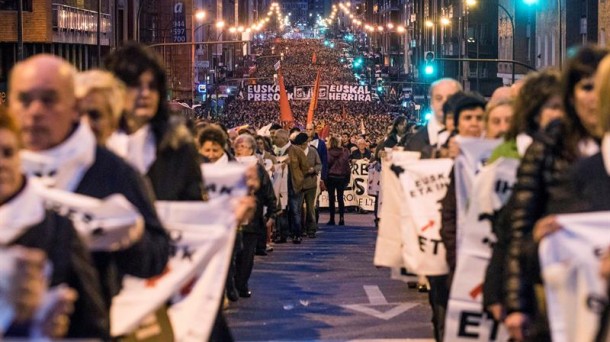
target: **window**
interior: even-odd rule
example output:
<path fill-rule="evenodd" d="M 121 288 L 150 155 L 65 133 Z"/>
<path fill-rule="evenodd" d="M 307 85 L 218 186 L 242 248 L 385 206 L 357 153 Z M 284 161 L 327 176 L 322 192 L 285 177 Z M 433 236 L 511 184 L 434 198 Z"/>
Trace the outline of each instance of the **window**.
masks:
<path fill-rule="evenodd" d="M 17 11 L 18 9 L 18 0 L 0 0 L 0 11 Z M 23 10 L 31 12 L 32 10 L 32 0 L 22 0 L 23 4 Z"/>

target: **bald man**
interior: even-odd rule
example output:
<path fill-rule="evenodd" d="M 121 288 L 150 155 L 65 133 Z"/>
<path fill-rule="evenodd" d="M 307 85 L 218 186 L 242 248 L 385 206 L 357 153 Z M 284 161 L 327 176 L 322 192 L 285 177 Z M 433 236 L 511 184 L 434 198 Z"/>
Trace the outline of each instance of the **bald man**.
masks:
<path fill-rule="evenodd" d="M 443 117 L 443 105 L 450 96 L 462 90 L 461 84 L 456 80 L 449 78 L 444 78 L 438 80 L 431 84 L 429 93 L 430 99 L 430 106 L 432 110 L 432 115 L 428 121 L 427 125 L 417 132 L 407 140 L 401 143 L 407 151 L 416 151 L 421 152 L 421 158 L 432 158 L 439 146 L 445 143 L 444 141 L 439 141 L 439 133 L 444 130 Z"/>
<path fill-rule="evenodd" d="M 123 275 L 128 274 L 136 277 L 147 278 L 158 275 L 164 270 L 169 254 L 169 238 L 158 218 L 142 179 L 136 171 L 120 158 L 103 147 L 97 145 L 95 137 L 90 127 L 79 120 L 74 91 L 74 78 L 76 71 L 68 62 L 56 56 L 41 54 L 30 58 L 16 65 L 10 74 L 9 109 L 21 123 L 25 149 L 22 153 L 24 171 L 31 177 L 40 177 L 48 186 L 100 199 L 116 193 L 123 194 L 139 211 L 145 222 L 144 232 L 136 237 L 125 237 L 130 240 L 120 250 L 109 252 L 93 252 L 92 256 L 100 278 L 106 310 L 110 308 L 112 297 L 118 293 L 121 287 Z"/>

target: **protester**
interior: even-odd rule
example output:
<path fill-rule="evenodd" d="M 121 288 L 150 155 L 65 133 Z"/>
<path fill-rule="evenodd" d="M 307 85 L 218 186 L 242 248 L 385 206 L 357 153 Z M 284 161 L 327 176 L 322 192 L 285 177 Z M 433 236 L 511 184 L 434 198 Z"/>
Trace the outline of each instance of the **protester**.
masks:
<path fill-rule="evenodd" d="M 2 288 L 2 296 L 12 304 L 16 316 L 3 337 L 26 337 L 38 329 L 42 335 L 52 338 L 85 338 L 108 339 L 110 334 L 108 310 L 105 306 L 99 278 L 86 247 L 78 235 L 70 220 L 44 208 L 43 200 L 39 193 L 40 189 L 33 181 L 22 175 L 19 154 L 21 146 L 21 137 L 19 129 L 13 117 L 9 116 L 4 107 L 0 106 L 0 171 L 3 176 L 0 180 L 0 220 L 2 228 L 0 232 L 0 256 L 4 262 L 14 259 L 14 275 L 2 274 L 9 288 Z M 40 323 L 34 320 L 46 291 L 58 291 L 59 298 Z M 45 274 L 45 266 L 48 262 L 53 266 L 50 274 Z M 3 311 L 8 309 L 2 306 Z"/>
<path fill-rule="evenodd" d="M 514 115 L 509 128 L 504 137 L 504 142 L 494 149 L 487 163 L 493 163 L 500 158 L 521 159 L 532 141 L 534 136 L 544 130 L 549 122 L 562 116 L 560 73 L 551 69 L 532 73 L 525 77 L 521 91 L 515 98 Z M 506 257 L 508 245 L 510 241 L 510 216 L 511 208 L 504 206 L 497 214 L 492 226 L 497 241 L 493 248 L 493 253 L 487 269 L 484 285 L 483 302 L 485 308 L 499 321 L 503 320 L 505 311 L 503 305 L 506 281 L 504 275 Z"/>
<path fill-rule="evenodd" d="M 441 203 L 441 207 L 442 227 L 440 231 L 443 242 L 445 246 L 447 262 L 449 266 L 448 284 L 451 285 L 457 262 L 457 249 L 458 237 L 457 226 L 458 218 L 456 198 L 456 186 L 454 170 L 450 173 L 450 182 L 445 197 Z M 486 104 L 485 99 L 478 95 L 473 93 L 464 93 L 456 103 L 453 111 L 455 119 L 457 135 L 449 139 L 474 138 L 481 138 L 483 130 L 483 119 Z M 449 288 L 443 289 L 438 288 L 443 297 L 449 295 Z M 451 151 L 449 155 L 453 157 Z"/>
<path fill-rule="evenodd" d="M 308 141 L 309 137 L 306 133 L 299 133 L 294 140 L 294 144 L 302 149 L 307 158 L 308 168 L 307 172 L 304 175 L 303 187 L 305 210 L 304 219 L 305 217 L 303 235 L 307 234 L 308 238 L 315 238 L 317 233 L 316 208 L 316 198 L 318 183 L 318 176 L 322 169 L 322 164 L 319 156 L 315 148 L 309 145 Z"/>
<path fill-rule="evenodd" d="M 283 218 L 289 220 L 289 225 L 293 243 L 299 245 L 302 241 L 302 227 L 301 212 L 303 200 L 303 184 L 305 175 L 308 171 L 309 167 L 307 163 L 307 158 L 302 150 L 290 143 L 288 131 L 281 129 L 276 131 L 273 140 L 276 150 L 277 157 L 288 157 L 281 168 L 287 168 L 288 172 L 288 180 L 287 184 L 288 192 L 288 217 Z M 286 237 L 285 225 L 283 225 L 280 232 L 280 240 Z"/>
<path fill-rule="evenodd" d="M 248 298 L 252 295 L 248 284 L 254 263 L 254 257 L 260 235 L 265 235 L 266 231 L 275 225 L 276 205 L 276 200 L 271 181 L 265 169 L 256 159 L 254 154 L 256 150 L 256 141 L 250 134 L 242 134 L 237 137 L 235 141 L 235 146 L 236 158 L 240 163 L 244 163 L 248 165 L 256 164 L 257 175 L 261 184 L 254 194 L 256 201 L 255 213 L 248 223 L 241 226 L 241 236 L 242 246 L 237 253 L 236 257 L 235 276 L 235 286 L 240 297 L 244 298 Z M 263 212 L 266 206 L 266 213 Z"/>
<path fill-rule="evenodd" d="M 452 79 L 444 78 L 433 82 L 430 87 L 431 108 L 433 113 L 425 127 L 421 129 L 403 144 L 408 151 L 416 151 L 421 152 L 421 158 L 429 158 L 434 157 L 440 145 L 442 145 L 446 142 L 439 140 L 439 133 L 444 128 L 442 123 L 443 115 L 443 106 L 448 97 L 462 89 L 461 84 Z"/>
<path fill-rule="evenodd" d="M 408 123 L 406 117 L 403 116 L 399 116 L 394 119 L 391 129 L 383 143 L 383 148 L 393 148 L 404 140 L 404 138 L 407 133 L 407 127 Z"/>
<path fill-rule="evenodd" d="M 371 160 L 372 158 L 370 149 L 367 148 L 367 144 L 365 140 L 361 138 L 357 140 L 357 149 L 351 153 L 350 158 L 352 160 L 360 160 L 362 159 Z"/>
<path fill-rule="evenodd" d="M 172 201 L 203 201 L 203 184 L 200 166 L 197 160 L 197 151 L 192 136 L 186 127 L 177 119 L 170 118 L 166 100 L 167 82 L 164 69 L 157 57 L 152 51 L 141 45 L 129 44 L 117 50 L 106 59 L 105 66 L 127 85 L 128 99 L 120 129 L 108 141 L 109 148 L 127 160 L 135 168 L 150 180 L 157 200 Z"/>
<path fill-rule="evenodd" d="M 339 146 L 339 141 L 337 137 L 332 136 L 329 142 L 330 147 L 328 151 L 328 158 L 329 172 L 326 184 L 328 190 L 329 208 L 329 213 L 330 217 L 328 225 L 335 225 L 335 195 L 338 202 L 339 216 L 339 225 L 345 225 L 344 216 L 345 209 L 344 202 L 344 191 L 350 179 L 351 173 L 349 161 L 349 152 L 346 148 Z"/>
<path fill-rule="evenodd" d="M 513 114 L 512 102 L 509 98 L 508 100 L 499 100 L 487 105 L 484 118 L 485 128 L 485 137 L 488 139 L 493 139 L 500 138 L 508 131 Z"/>
<path fill-rule="evenodd" d="M 598 64 L 607 52 L 598 48 L 584 47 L 568 62 L 563 74 L 563 105 L 566 113 L 564 121 L 550 124 L 544 135 L 536 137 L 524 156 L 517 174 L 517 181 L 510 201 L 514 201 L 511 216 L 511 239 L 508 250 L 506 299 L 507 315 L 505 322 L 512 338 L 519 340 L 534 340 L 539 341 L 550 340 L 547 318 L 542 306 L 537 304 L 544 300 L 537 257 L 534 235 L 545 235 L 537 231 L 552 230 L 554 220 L 546 218 L 537 223 L 537 221 L 552 213 L 563 212 L 570 195 L 558 191 L 569 173 L 569 166 L 582 158 L 598 153 L 599 126 L 596 112 L 596 99 L 593 84 L 593 76 Z"/>
<path fill-rule="evenodd" d="M 126 91 L 124 83 L 119 80 L 110 73 L 100 70 L 91 70 L 76 74 L 76 84 L 75 89 L 78 102 L 79 112 L 87 117 L 89 124 L 95 135 L 97 140 L 101 145 L 105 145 L 109 137 L 118 129 L 120 120 L 124 110 Z"/>
<path fill-rule="evenodd" d="M 143 278 L 159 275 L 165 268 L 169 254 L 169 237 L 160 223 L 141 176 L 122 159 L 96 143 L 95 137 L 87 123 L 79 121 L 74 90 L 74 68 L 61 58 L 44 54 L 39 54 L 19 63 L 14 67 L 10 75 L 9 110 L 18 119 L 23 130 L 23 140 L 25 149 L 22 153 L 24 171 L 31 177 L 37 177 L 48 185 L 63 190 L 100 199 L 115 194 L 122 194 L 138 211 L 144 220 L 144 227 L 135 222 L 133 226 L 123 230 L 126 235 L 119 239 L 120 243 L 106 251 L 93 252 L 93 259 L 100 278 L 105 309 L 109 310 L 112 299 L 121 289 L 123 276 L 128 275 Z"/>

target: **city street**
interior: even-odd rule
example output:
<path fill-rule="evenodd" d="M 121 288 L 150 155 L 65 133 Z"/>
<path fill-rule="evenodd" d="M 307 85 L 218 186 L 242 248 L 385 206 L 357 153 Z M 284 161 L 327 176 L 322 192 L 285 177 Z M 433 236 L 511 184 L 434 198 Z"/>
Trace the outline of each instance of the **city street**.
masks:
<path fill-rule="evenodd" d="M 427 294 L 418 293 L 416 289 L 408 289 L 405 282 L 390 279 L 390 270 L 375 268 L 372 263 L 375 245 L 376 231 L 372 223 L 373 215 L 346 214 L 346 226 L 328 226 L 321 224 L 317 239 L 305 239 L 301 245 L 288 244 L 275 244 L 275 250 L 267 256 L 257 256 L 250 283 L 251 297 L 232 303 L 227 311 L 227 319 L 237 341 L 432 341 L 431 313 L 427 301 Z M 328 215 L 321 214 L 320 223 L 328 222 Z"/>

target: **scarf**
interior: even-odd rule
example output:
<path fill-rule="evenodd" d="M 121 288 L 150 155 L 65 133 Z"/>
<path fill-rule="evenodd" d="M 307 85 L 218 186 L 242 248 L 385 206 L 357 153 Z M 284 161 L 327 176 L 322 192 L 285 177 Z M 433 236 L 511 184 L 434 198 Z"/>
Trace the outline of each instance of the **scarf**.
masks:
<path fill-rule="evenodd" d="M 259 160 L 256 155 L 250 155 L 252 156 L 235 157 L 237 162 L 241 164 L 246 165 L 248 166 L 257 164 Z"/>
<path fill-rule="evenodd" d="M 291 146 L 291 143 L 289 141 L 287 144 L 280 148 L 281 147 L 274 146 L 274 151 L 277 157 L 278 156 L 282 156 L 286 154 L 287 153 L 287 149 Z"/>
<path fill-rule="evenodd" d="M 439 144 L 439 134 L 444 127 L 442 123 L 441 123 L 436 119 L 435 115 L 432 115 L 426 127 L 428 132 L 429 137 L 430 145 L 433 146 L 437 147 L 437 144 Z"/>
<path fill-rule="evenodd" d="M 43 151 L 36 151 L 22 150 L 20 155 L 22 160 L 22 168 L 25 174 L 31 177 L 38 178 L 45 186 L 65 190 L 71 192 L 75 191 L 87 170 L 91 167 L 95 160 L 96 140 L 94 135 L 89 126 L 82 120 L 76 130 L 63 142 L 59 145 L 50 149 Z"/>
<path fill-rule="evenodd" d="M 0 246 L 6 246 L 22 235 L 31 227 L 43 221 L 45 217 L 45 211 L 43 199 L 37 193 L 36 185 L 33 182 L 26 179 L 24 188 L 11 200 L 0 207 Z"/>
<path fill-rule="evenodd" d="M 125 160 L 142 174 L 146 174 L 148 170 L 156 158 L 156 144 L 154 135 L 149 124 L 147 124 L 132 134 L 129 135 L 122 131 L 117 131 L 111 135 L 107 142 L 107 147 Z"/>
<path fill-rule="evenodd" d="M 212 164 L 219 165 L 225 165 L 229 163 L 229 161 L 227 153 L 223 153 L 223 155 L 215 162 Z"/>

